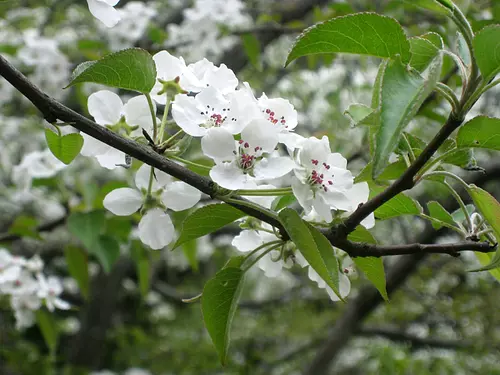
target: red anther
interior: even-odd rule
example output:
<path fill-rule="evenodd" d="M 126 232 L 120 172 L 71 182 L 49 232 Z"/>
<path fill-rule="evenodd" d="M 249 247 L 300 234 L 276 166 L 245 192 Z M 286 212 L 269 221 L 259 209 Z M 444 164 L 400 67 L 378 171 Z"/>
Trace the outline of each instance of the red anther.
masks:
<path fill-rule="evenodd" d="M 328 182 L 329 185 L 333 185 L 333 183 L 330 179 Z"/>
<path fill-rule="evenodd" d="M 272 112 L 271 111 L 270 116 L 273 116 L 273 118 L 275 114 L 276 113 Z"/>
<path fill-rule="evenodd" d="M 266 109 L 266 113 L 269 114 L 271 112 L 270 109 Z"/>
<path fill-rule="evenodd" d="M 311 161 L 313 165 L 318 165 L 318 160 L 312 159 Z"/>
<path fill-rule="evenodd" d="M 239 144 L 242 144 L 244 141 L 243 140 L 239 140 Z"/>
<path fill-rule="evenodd" d="M 244 145 L 245 148 L 248 148 L 249 147 L 249 143 L 247 142 L 245 142 Z"/>

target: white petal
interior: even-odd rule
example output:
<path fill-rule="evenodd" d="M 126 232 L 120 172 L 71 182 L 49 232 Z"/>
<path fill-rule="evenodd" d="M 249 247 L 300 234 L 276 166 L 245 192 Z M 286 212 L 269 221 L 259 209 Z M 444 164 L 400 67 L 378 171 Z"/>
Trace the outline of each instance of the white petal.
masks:
<path fill-rule="evenodd" d="M 359 204 L 364 203 L 368 200 L 369 196 L 369 187 L 367 182 L 362 182 L 360 183 L 354 184 L 351 189 L 350 189 L 346 192 L 350 199 L 354 210 L 355 209 L 356 209 Z"/>
<path fill-rule="evenodd" d="M 278 130 L 269 123 L 269 122 L 262 118 L 263 119 L 254 119 L 245 127 L 241 133 L 241 139 L 249 143 L 252 148 L 258 146 L 263 148 L 263 152 L 273 152 L 278 142 Z"/>
<path fill-rule="evenodd" d="M 124 105 L 123 110 L 127 124 L 131 126 L 135 126 L 137 125 L 147 130 L 153 127 L 153 123 L 151 113 L 147 100 L 145 96 L 139 96 L 132 98 Z M 156 107 L 153 101 L 154 112 L 156 115 Z"/>
<path fill-rule="evenodd" d="M 110 211 L 114 214 L 120 216 L 127 216 L 132 214 L 136 212 L 141 206 L 143 202 L 143 198 L 141 193 L 135 189 L 127 188 L 120 188 L 112 191 L 105 196 L 103 203 L 104 207 Z"/>
<path fill-rule="evenodd" d="M 308 277 L 313 281 L 317 283 L 319 288 L 325 288 L 327 285 L 323 278 L 310 266 L 309 265 L 308 272 Z"/>
<path fill-rule="evenodd" d="M 339 292 L 342 297 L 343 298 L 347 297 L 350 292 L 351 286 L 351 284 L 349 278 L 345 275 L 341 273 L 340 275 L 339 273 Z M 329 295 L 331 300 L 334 301 L 340 301 L 339 297 L 335 294 L 331 288 L 327 286 L 326 290 Z"/>
<path fill-rule="evenodd" d="M 96 122 L 102 125 L 112 125 L 117 123 L 122 115 L 123 103 L 120 97 L 116 94 L 108 90 L 102 90 L 90 95 L 88 99 L 88 110 L 90 114 L 94 118 Z"/>
<path fill-rule="evenodd" d="M 104 154 L 109 151 L 111 147 L 108 145 L 82 132 L 81 134 L 84 140 L 84 143 L 80 153 L 84 156 L 94 156 Z"/>
<path fill-rule="evenodd" d="M 288 149 L 290 154 L 292 153 L 294 149 L 298 147 L 298 146 L 303 140 L 305 138 L 296 133 L 292 132 L 282 132 L 277 135 L 279 136 L 278 137 L 279 143 L 285 144 Z"/>
<path fill-rule="evenodd" d="M 177 181 L 168 185 L 162 195 L 162 200 L 166 207 L 175 211 L 180 211 L 188 209 L 192 207 L 200 201 L 201 195 L 200 191 L 193 187 L 181 181 Z"/>
<path fill-rule="evenodd" d="M 220 91 L 224 94 L 228 94 L 229 92 L 234 91 L 238 84 L 238 80 L 236 76 L 232 70 L 228 68 L 225 64 L 221 64 L 219 68 L 213 69 L 207 69 L 206 74 L 205 72 L 204 82 L 210 86 L 215 88 Z"/>
<path fill-rule="evenodd" d="M 161 249 L 170 243 L 174 238 L 175 230 L 169 215 L 159 208 L 155 208 L 148 211 L 142 218 L 138 225 L 139 237 L 143 243 L 155 250 Z"/>
<path fill-rule="evenodd" d="M 374 227 L 375 225 L 375 217 L 373 213 L 372 213 L 364 219 L 359 223 L 367 229 L 370 229 Z"/>
<path fill-rule="evenodd" d="M 177 77 L 180 77 L 186 67 L 184 61 L 172 55 L 164 50 L 157 53 L 152 57 L 155 62 L 157 71 L 157 78 L 161 79 L 165 81 L 169 81 L 173 80 Z"/>
<path fill-rule="evenodd" d="M 203 136 L 207 133 L 207 129 L 200 125 L 204 124 L 207 120 L 206 116 L 202 113 L 204 109 L 200 107 L 194 97 L 183 94 L 177 94 L 172 105 L 172 116 L 177 125 L 188 134 L 195 137 Z"/>
<path fill-rule="evenodd" d="M 325 222 L 330 223 L 332 220 L 332 215 L 331 210 L 329 204 L 325 203 L 325 202 L 320 195 L 316 195 L 316 196 L 313 200 L 312 204 L 315 210 L 318 214 Z"/>
<path fill-rule="evenodd" d="M 233 239 L 232 244 L 238 251 L 246 253 L 251 251 L 262 245 L 263 243 L 262 239 L 258 232 L 254 230 L 243 230 L 240 234 Z"/>
<path fill-rule="evenodd" d="M 71 307 L 71 305 L 67 302 L 59 298 L 57 298 L 53 301 L 55 306 L 55 307 L 62 310 L 69 310 Z"/>
<path fill-rule="evenodd" d="M 327 192 L 320 193 L 326 203 L 332 208 L 335 209 L 347 211 L 352 211 L 352 205 L 350 200 L 348 196 L 343 192 L 331 190 Z"/>
<path fill-rule="evenodd" d="M 294 168 L 295 164 L 291 158 L 285 157 L 271 157 L 269 158 L 265 158 L 256 164 L 254 168 L 254 174 L 256 178 L 260 180 L 265 179 L 272 179 L 281 177 L 290 172 Z"/>
<path fill-rule="evenodd" d="M 294 178 L 292 182 L 292 190 L 299 203 L 305 210 L 306 214 L 310 212 L 312 207 L 312 201 L 313 195 L 309 185 L 301 183 L 297 178 Z"/>
<path fill-rule="evenodd" d="M 327 163 L 334 167 L 342 169 L 346 169 L 347 167 L 347 161 L 341 154 L 337 153 L 332 153 L 330 154 L 329 154 L 327 159 Z"/>
<path fill-rule="evenodd" d="M 271 121 L 274 119 L 278 121 L 274 125 L 278 127 L 288 131 L 294 129 L 297 125 L 297 112 L 294 108 L 292 104 L 287 100 L 282 98 L 278 98 L 270 99 L 264 94 L 258 100 L 260 106 L 264 111 L 266 118 Z M 268 110 L 273 113 L 272 117 L 267 111 Z"/>
<path fill-rule="evenodd" d="M 244 174 L 241 169 L 236 166 L 234 162 L 232 163 L 227 163 L 217 164 L 212 168 L 210 172 L 210 176 L 212 180 L 222 187 L 230 190 L 245 189 L 249 186 L 249 179 L 248 175 Z"/>
<path fill-rule="evenodd" d="M 283 266 L 283 261 L 279 261 L 275 262 L 272 260 L 272 256 L 275 256 L 279 253 L 276 251 L 272 251 L 266 255 L 258 261 L 258 267 L 265 272 L 265 277 L 274 278 L 281 274 Z"/>
<path fill-rule="evenodd" d="M 99 0 L 87 0 L 90 12 L 98 19 L 108 27 L 113 27 L 119 22 L 121 18 L 118 11 L 111 6 L 108 2 Z"/>
<path fill-rule="evenodd" d="M 108 169 L 115 169 L 120 164 L 125 164 L 125 154 L 122 152 L 118 150 L 111 147 L 110 147 L 108 151 L 105 153 L 100 155 L 96 155 L 96 158 L 100 164 L 102 166 Z"/>
<path fill-rule="evenodd" d="M 201 144 L 202 150 L 205 155 L 217 161 L 229 161 L 234 159 L 235 143 L 234 137 L 230 132 L 223 128 L 211 128 L 203 138 L 202 137 Z"/>
<path fill-rule="evenodd" d="M 140 190 L 147 190 L 149 185 L 149 181 L 152 167 L 144 163 L 136 172 L 135 181 L 136 187 Z M 164 188 L 168 184 L 169 184 L 173 181 L 172 177 L 165 173 L 156 169 L 155 169 L 153 177 L 152 192 L 155 192 L 159 190 Z"/>

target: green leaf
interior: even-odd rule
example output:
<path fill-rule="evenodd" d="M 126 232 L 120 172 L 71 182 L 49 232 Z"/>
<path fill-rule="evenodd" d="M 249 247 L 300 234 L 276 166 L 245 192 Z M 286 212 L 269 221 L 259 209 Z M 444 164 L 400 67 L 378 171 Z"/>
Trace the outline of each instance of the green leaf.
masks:
<path fill-rule="evenodd" d="M 249 59 L 251 64 L 258 69 L 260 69 L 260 58 L 261 46 L 259 41 L 254 34 L 250 33 L 246 33 L 241 36 L 243 47 Z"/>
<path fill-rule="evenodd" d="M 466 147 L 485 148 L 495 150 L 500 150 L 500 119 L 483 116 L 479 116 L 470 120 L 459 129 L 457 136 L 457 146 L 461 148 Z"/>
<path fill-rule="evenodd" d="M 500 241 L 500 203 L 491 195 L 486 191 L 474 185 L 469 185 L 468 191 L 476 207 L 486 221 L 493 230 L 497 243 Z M 500 267 L 500 249 L 499 247 L 492 258 L 491 257 L 491 263 L 473 271 L 481 271 L 494 269 Z"/>
<path fill-rule="evenodd" d="M 451 14 L 450 9 L 441 4 L 434 0 L 404 0 L 406 4 L 407 3 L 412 6 L 415 6 L 427 9 L 432 11 L 438 14 L 445 15 L 447 16 Z"/>
<path fill-rule="evenodd" d="M 331 243 L 327 248 L 325 243 L 326 237 L 324 240 L 320 237 L 324 237 L 320 232 L 309 226 L 303 221 L 295 210 L 289 208 L 285 208 L 279 213 L 279 217 L 292 242 L 294 242 L 298 249 L 311 266 L 319 275 L 334 291 L 338 296 L 338 265 Z M 337 270 L 333 269 L 337 263 Z M 318 242 L 320 245 L 318 248 Z"/>
<path fill-rule="evenodd" d="M 43 308 L 36 311 L 36 316 L 37 324 L 41 332 L 47 346 L 51 354 L 55 355 L 57 349 L 58 339 L 58 330 L 56 322 L 52 314 L 47 311 L 47 310 Z"/>
<path fill-rule="evenodd" d="M 207 282 L 204 287 L 201 299 L 201 304 L 204 322 L 210 336 L 218 353 L 221 363 L 225 366 L 229 346 L 231 325 L 233 320 L 241 292 L 243 282 L 243 271 L 239 268 L 229 267 L 223 269 L 217 273 L 215 277 Z"/>
<path fill-rule="evenodd" d="M 493 259 L 496 255 L 496 253 L 490 252 L 492 253 L 488 253 L 474 252 L 474 253 L 476 257 L 483 266 L 485 266 L 497 263 L 498 259 Z M 488 271 L 493 277 L 499 281 L 500 281 L 500 268 L 498 268 L 498 264 L 497 268 L 489 269 L 488 270 Z M 471 270 L 474 271 L 478 271 L 477 269 L 475 270 Z"/>
<path fill-rule="evenodd" d="M 189 264 L 194 272 L 198 272 L 199 267 L 197 255 L 197 243 L 196 239 L 191 241 L 187 242 L 182 245 L 182 250 L 189 263 Z"/>
<path fill-rule="evenodd" d="M 89 250 L 89 253 L 94 255 L 96 257 L 106 273 L 110 272 L 114 264 L 118 259 L 120 255 L 120 249 L 119 244 L 112 236 L 106 235 L 101 235 Z"/>
<path fill-rule="evenodd" d="M 156 78 L 156 67 L 154 61 L 149 53 L 143 49 L 135 48 L 131 48 L 107 55 L 99 60 L 95 61 L 88 61 L 81 64 L 74 70 L 70 84 L 66 87 L 69 87 L 77 83 L 92 82 L 108 86 L 113 87 L 136 91 L 142 93 L 149 93 L 155 84 Z"/>
<path fill-rule="evenodd" d="M 136 266 L 136 271 L 138 278 L 139 284 L 139 288 L 142 298 L 145 299 L 148 293 L 150 288 L 151 276 L 151 261 L 149 256 L 149 252 L 140 241 L 132 241 L 131 248 L 131 256 Z"/>
<path fill-rule="evenodd" d="M 453 219 L 456 223 L 461 223 L 461 224 L 466 220 L 465 215 L 462 209 L 460 208 L 451 213 L 451 215 Z M 476 210 L 474 205 L 472 204 L 468 204 L 467 206 L 466 204 L 466 209 L 469 215 L 470 215 Z"/>
<path fill-rule="evenodd" d="M 352 259 L 356 265 L 364 274 L 369 281 L 374 285 L 381 295 L 385 301 L 389 301 L 389 299 L 386 288 L 386 280 L 383 262 L 382 258 L 378 257 L 356 257 Z"/>
<path fill-rule="evenodd" d="M 245 213 L 227 204 L 214 204 L 199 208 L 184 220 L 181 233 L 173 248 L 177 247 L 184 243 L 211 233 L 240 218 L 247 215 Z"/>
<path fill-rule="evenodd" d="M 436 221 L 432 221 L 432 225 L 435 230 L 440 229 L 443 225 L 439 223 L 442 222 L 446 223 L 452 226 L 457 226 L 452 216 L 441 204 L 436 201 L 430 201 L 427 205 L 429 212 L 429 216 L 437 220 Z"/>
<path fill-rule="evenodd" d="M 443 50 L 443 43 L 442 39 L 439 34 L 431 32 L 420 36 L 411 38 L 409 39 L 412 56 L 411 55 L 410 65 L 414 68 L 420 72 L 422 72 L 429 66 L 432 61 L 439 53 L 442 48 Z"/>
<path fill-rule="evenodd" d="M 367 55 L 385 58 L 392 58 L 396 55 L 400 55 L 402 61 L 408 63 L 411 57 L 409 44 L 404 31 L 398 22 L 392 18 L 373 13 L 359 13 L 332 19 L 314 26 L 305 30 L 297 39 L 289 54 L 285 65 L 302 56 L 321 53 L 345 53 Z"/>
<path fill-rule="evenodd" d="M 295 195 L 291 194 L 292 195 L 286 195 L 277 197 L 272 203 L 271 208 L 271 210 L 275 211 L 279 211 L 284 208 L 295 202 L 296 202 L 297 199 L 296 199 Z"/>
<path fill-rule="evenodd" d="M 471 52 L 468 47 L 467 43 L 462 33 L 458 32 L 457 31 L 456 46 L 457 53 L 460 58 L 466 67 L 470 66 L 472 62 L 471 56 Z"/>
<path fill-rule="evenodd" d="M 80 152 L 84 141 L 82 136 L 77 133 L 73 133 L 62 136 L 47 129 L 45 131 L 45 136 L 48 146 L 50 150 L 54 156 L 65 164 L 70 164 L 74 159 Z"/>
<path fill-rule="evenodd" d="M 403 215 L 418 215 L 422 213 L 422 209 L 418 202 L 412 198 L 408 196 L 403 193 L 400 193 L 385 203 L 374 211 L 374 214 L 377 219 L 384 220 L 395 217 Z M 385 188 L 371 185 L 370 188 L 370 197 L 374 196 L 381 192 Z"/>
<path fill-rule="evenodd" d="M 347 110 L 344 111 L 344 115 L 350 119 L 353 126 L 362 125 L 367 125 L 371 126 L 378 125 L 379 121 L 379 115 L 378 111 L 366 105 L 360 104 L 355 103 L 350 105 Z"/>
<path fill-rule="evenodd" d="M 475 55 L 476 62 L 483 77 L 484 82 L 488 82 L 492 78 L 500 71 L 500 25 L 492 25 L 484 28 L 475 34 L 473 41 L 474 57 Z"/>
<path fill-rule="evenodd" d="M 389 61 L 382 78 L 380 125 L 377 133 L 375 153 L 373 163 L 373 175 L 375 180 L 382 173 L 388 162 L 390 154 L 394 151 L 398 143 L 401 133 L 417 112 L 423 102 L 433 89 L 440 75 L 442 62 L 442 57 L 440 54 L 431 64 L 427 81 L 414 70 L 408 70 L 406 65 L 402 64 L 400 60 Z"/>
<path fill-rule="evenodd" d="M 16 217 L 13 223 L 9 226 L 8 233 L 10 234 L 38 239 L 42 239 L 40 235 L 37 228 L 38 224 L 37 220 L 33 217 L 24 215 L 19 215 L 21 216 Z"/>
<path fill-rule="evenodd" d="M 79 212 L 71 214 L 68 219 L 68 230 L 83 243 L 86 249 L 90 251 L 97 240 L 105 224 L 105 220 L 104 211 L 93 211 L 88 213 L 81 213 Z"/>
<path fill-rule="evenodd" d="M 378 243 L 377 242 L 376 240 L 370 232 L 365 228 L 361 226 L 358 226 L 355 230 L 348 235 L 348 240 L 355 242 L 374 244 Z"/>
<path fill-rule="evenodd" d="M 85 300 L 88 300 L 89 296 L 89 285 L 88 262 L 88 258 L 86 252 L 79 248 L 74 246 L 67 246 L 65 249 L 65 255 L 66 263 L 68 267 L 69 274 L 77 281 L 80 291 Z"/>
<path fill-rule="evenodd" d="M 406 170 L 407 166 L 404 160 L 401 159 L 397 161 L 388 165 L 380 175 L 378 176 L 377 181 L 385 181 L 394 180 L 400 177 Z M 354 180 L 355 183 L 366 181 L 372 181 L 372 164 L 370 161 Z"/>

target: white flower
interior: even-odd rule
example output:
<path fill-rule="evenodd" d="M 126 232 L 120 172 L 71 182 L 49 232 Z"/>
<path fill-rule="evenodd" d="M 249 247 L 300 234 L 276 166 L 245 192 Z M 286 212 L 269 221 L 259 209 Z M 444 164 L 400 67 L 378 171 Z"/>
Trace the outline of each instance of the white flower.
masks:
<path fill-rule="evenodd" d="M 250 188 L 255 185 L 254 181 L 277 178 L 289 173 L 293 167 L 292 159 L 285 157 L 264 158 L 265 155 L 273 152 L 278 142 L 278 131 L 263 119 L 256 119 L 243 129 L 240 141 L 235 141 L 231 133 L 224 128 L 213 128 L 202 140 L 202 149 L 204 154 L 215 160 L 216 164 L 210 171 L 210 176 L 214 182 L 225 188 L 234 190 L 239 189 Z"/>
<path fill-rule="evenodd" d="M 20 187 L 27 190 L 31 187 L 32 179 L 39 178 L 49 178 L 55 176 L 58 172 L 66 167 L 66 165 L 56 158 L 48 148 L 43 151 L 35 151 L 25 154 L 20 164 L 13 167 L 12 170 L 12 180 Z"/>
<path fill-rule="evenodd" d="M 327 222 L 331 222 L 332 218 L 331 209 L 336 209 L 348 211 L 353 207 L 350 199 L 347 195 L 347 191 L 352 188 L 353 181 L 353 177 L 350 171 L 346 169 L 347 163 L 346 159 L 337 153 L 331 153 L 328 139 L 325 135 L 321 140 L 313 137 L 305 139 L 301 143 L 297 151 L 296 160 L 297 165 L 294 169 L 295 177 L 292 182 L 292 187 L 294 194 L 300 204 L 304 209 L 306 214 L 309 214 L 313 208 Z"/>
<path fill-rule="evenodd" d="M 347 191 L 346 195 L 348 196 L 351 202 L 352 208 L 344 215 L 347 216 L 354 212 L 360 204 L 364 203 L 368 200 L 369 196 L 369 187 L 367 182 L 362 182 L 353 185 L 351 189 Z M 373 212 L 359 223 L 367 229 L 373 228 L 375 224 L 375 217 Z"/>
<path fill-rule="evenodd" d="M 221 64 L 219 68 L 205 58 L 194 63 L 188 65 L 188 69 L 196 76 L 200 83 L 200 88 L 212 87 L 225 95 L 234 91 L 238 84 L 238 79 L 232 70 L 228 68 L 225 64 Z"/>
<path fill-rule="evenodd" d="M 5 249 L 0 249 L 0 293 L 2 289 L 2 284 L 13 281 L 19 278 L 22 268 L 24 264 L 24 258 L 14 257 Z"/>
<path fill-rule="evenodd" d="M 253 230 L 243 230 L 240 234 L 233 239 L 232 244 L 238 251 L 247 253 L 268 242 L 279 240 L 274 234 L 265 231 Z M 290 258 L 285 261 L 283 259 L 275 260 L 281 253 L 277 250 L 272 250 L 260 259 L 257 263 L 259 268 L 264 271 L 265 277 L 275 278 L 280 274 L 283 267 L 289 268 L 293 265 L 293 261 Z M 263 224 L 263 229 L 270 229 L 271 226 Z"/>
<path fill-rule="evenodd" d="M 93 16 L 100 20 L 104 24 L 108 27 L 112 27 L 116 25 L 120 20 L 120 16 L 118 12 L 114 7 L 120 0 L 87 0 L 88 5 L 89 9 Z"/>
<path fill-rule="evenodd" d="M 201 91 L 194 97 L 183 94 L 177 95 L 172 106 L 172 115 L 178 126 L 180 127 L 188 134 L 196 137 L 205 136 L 211 128 L 223 128 L 228 130 L 232 134 L 240 133 L 245 126 L 253 119 L 252 110 L 249 106 L 250 101 L 248 99 L 246 90 L 238 90 L 224 97 L 220 91 L 213 87 L 207 87 Z M 253 111 L 254 115 L 258 107 L 255 107 Z"/>
<path fill-rule="evenodd" d="M 172 81 L 179 77 L 179 84 L 184 90 L 197 92 L 201 89 L 202 85 L 200 81 L 190 69 L 188 69 L 183 58 L 181 57 L 177 58 L 164 50 L 154 54 L 153 59 L 155 62 L 157 73 L 157 80 L 151 91 L 151 96 L 157 103 L 165 105 L 166 103 L 166 97 L 165 93 L 157 94 L 163 90 L 163 84 L 158 80 L 167 81 Z"/>
<path fill-rule="evenodd" d="M 120 97 L 116 94 L 107 90 L 101 90 L 89 96 L 88 101 L 88 108 L 89 112 L 94 118 L 97 123 L 103 126 L 113 126 L 124 121 L 127 123 L 122 126 L 133 127 L 141 127 L 150 133 L 153 126 L 151 114 L 147 100 L 144 96 L 138 96 L 131 99 L 124 105 Z M 85 156 L 95 156 L 99 163 L 104 167 L 108 169 L 114 169 L 119 165 L 125 163 L 125 154 L 122 152 L 108 145 L 85 134 L 82 134 L 85 142 L 80 153 Z M 133 136 L 142 134 L 139 128 L 129 133 Z"/>
<path fill-rule="evenodd" d="M 343 298 L 347 297 L 350 292 L 351 286 L 350 281 L 348 276 L 355 276 L 357 273 L 351 258 L 342 251 L 333 249 L 331 250 L 336 252 L 337 259 L 342 258 L 342 263 L 339 272 L 339 292 L 342 297 Z M 298 250 L 295 254 L 295 259 L 297 263 L 303 267 L 308 267 L 308 277 L 313 281 L 317 283 L 318 287 L 326 290 L 332 301 L 339 301 L 340 299 L 336 294 L 313 268 L 309 266 L 307 261 Z"/>
<path fill-rule="evenodd" d="M 151 191 L 152 196 L 158 198 L 165 207 L 177 211 L 181 211 L 192 207 L 198 202 L 201 197 L 201 193 L 196 189 L 180 181 L 174 181 L 170 176 L 163 172 L 156 170 L 154 174 L 157 177 L 153 179 Z M 149 179 L 152 168 L 144 163 L 136 173 L 135 182 L 137 189 L 127 188 L 122 188 L 116 189 L 107 194 L 103 202 L 104 207 L 116 215 L 121 216 L 128 216 L 140 209 L 144 202 L 146 193 L 149 185 Z M 171 219 L 165 211 L 159 208 L 152 208 L 145 213 L 139 224 L 139 237 L 141 241 L 149 246 L 153 249 L 160 249 L 166 246 L 174 239 L 175 231 Z"/>
<path fill-rule="evenodd" d="M 37 277 L 39 284 L 39 288 L 37 292 L 37 296 L 45 301 L 45 304 L 48 310 L 52 312 L 57 308 L 62 310 L 66 310 L 70 309 L 70 304 L 58 297 L 62 293 L 63 289 L 59 279 L 54 276 L 51 276 L 47 279 L 43 274 L 39 273 Z"/>

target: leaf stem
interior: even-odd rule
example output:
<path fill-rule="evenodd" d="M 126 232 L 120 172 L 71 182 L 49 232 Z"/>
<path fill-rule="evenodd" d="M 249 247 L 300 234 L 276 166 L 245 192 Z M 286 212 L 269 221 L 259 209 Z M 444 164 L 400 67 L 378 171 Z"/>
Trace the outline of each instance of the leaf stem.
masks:
<path fill-rule="evenodd" d="M 262 253 L 254 260 L 247 266 L 243 269 L 243 273 L 247 272 L 250 268 L 254 266 L 258 261 L 273 250 L 274 250 L 282 246 L 283 246 L 284 242 L 280 242 L 280 243 L 270 247 L 267 249 Z"/>
<path fill-rule="evenodd" d="M 168 157 L 171 159 L 178 161 L 184 164 L 189 165 L 194 167 L 203 169 L 207 170 L 211 170 L 211 167 L 197 163 L 184 159 L 174 155 L 169 155 Z"/>
<path fill-rule="evenodd" d="M 438 82 L 435 87 L 436 92 L 440 94 L 449 102 L 452 107 L 453 114 L 454 112 L 455 114 L 460 106 L 459 100 L 451 88 L 445 84 Z"/>
<path fill-rule="evenodd" d="M 167 94 L 166 96 L 167 98 L 165 107 L 162 119 L 160 126 L 158 141 L 160 143 L 162 143 L 165 132 L 167 121 L 171 100 Z"/>
<path fill-rule="evenodd" d="M 152 119 L 153 127 L 153 138 L 154 142 L 157 142 L 157 131 L 158 133 L 157 124 L 157 120 L 154 106 L 153 102 L 149 93 L 145 93 L 144 95 L 145 95 L 147 100 L 151 115 Z"/>

